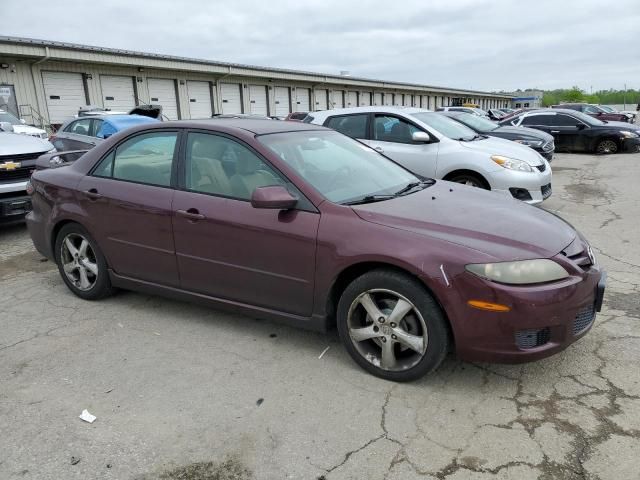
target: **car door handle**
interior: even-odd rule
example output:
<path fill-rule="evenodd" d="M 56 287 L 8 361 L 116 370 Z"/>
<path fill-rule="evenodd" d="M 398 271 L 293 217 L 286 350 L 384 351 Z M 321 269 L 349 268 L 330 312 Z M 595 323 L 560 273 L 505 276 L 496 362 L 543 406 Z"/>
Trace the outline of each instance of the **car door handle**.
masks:
<path fill-rule="evenodd" d="M 551 130 L 551 133 L 560 133 L 560 131 L 558 130 Z"/>
<path fill-rule="evenodd" d="M 194 208 L 191 208 L 187 210 L 176 210 L 176 214 L 179 216 L 186 218 L 193 221 L 202 220 L 206 218 L 204 214 L 200 214 L 198 210 Z"/>
<path fill-rule="evenodd" d="M 98 193 L 97 189 L 93 188 L 90 189 L 84 192 L 84 193 L 88 198 L 92 200 L 96 200 L 102 198 L 102 195 Z"/>
<path fill-rule="evenodd" d="M 376 146 L 375 148 L 374 146 L 374 150 L 376 150 L 378 152 L 383 153 L 384 151 L 382 147 L 378 146 Z"/>

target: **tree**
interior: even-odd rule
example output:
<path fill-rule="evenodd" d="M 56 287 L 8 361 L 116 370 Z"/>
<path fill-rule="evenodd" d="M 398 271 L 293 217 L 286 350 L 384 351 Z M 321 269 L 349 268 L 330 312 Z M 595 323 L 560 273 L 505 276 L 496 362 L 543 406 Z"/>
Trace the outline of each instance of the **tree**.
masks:
<path fill-rule="evenodd" d="M 577 86 L 573 86 L 571 90 L 566 91 L 563 96 L 562 100 L 569 103 L 575 103 L 584 101 L 584 94 Z"/>

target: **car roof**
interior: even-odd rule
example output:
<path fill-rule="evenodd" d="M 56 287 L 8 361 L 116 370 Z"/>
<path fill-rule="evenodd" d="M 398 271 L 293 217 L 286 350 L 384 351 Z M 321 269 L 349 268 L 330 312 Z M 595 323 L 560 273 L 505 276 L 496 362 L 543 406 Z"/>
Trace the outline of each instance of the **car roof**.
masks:
<path fill-rule="evenodd" d="M 91 116 L 91 118 L 98 118 L 102 120 L 106 123 L 111 125 L 118 130 L 127 128 L 131 126 L 143 124 L 148 123 L 156 123 L 161 122 L 157 119 L 151 118 L 146 116 L 138 115 L 134 115 L 124 114 L 122 115 L 115 115 L 95 116 Z"/>
<path fill-rule="evenodd" d="M 223 127 L 229 129 L 243 130 L 257 135 L 264 134 L 298 131 L 324 130 L 325 128 L 317 125 L 295 122 L 282 121 L 267 119 L 237 118 L 210 118 L 212 119 L 194 120 L 187 120 L 162 122 L 163 127 L 197 128 L 216 127 Z"/>
<path fill-rule="evenodd" d="M 371 106 L 355 107 L 309 112 L 309 115 L 316 117 L 322 117 L 363 113 L 383 113 L 410 114 L 422 112 L 434 112 L 431 110 L 415 107 L 397 106 L 382 106 Z"/>

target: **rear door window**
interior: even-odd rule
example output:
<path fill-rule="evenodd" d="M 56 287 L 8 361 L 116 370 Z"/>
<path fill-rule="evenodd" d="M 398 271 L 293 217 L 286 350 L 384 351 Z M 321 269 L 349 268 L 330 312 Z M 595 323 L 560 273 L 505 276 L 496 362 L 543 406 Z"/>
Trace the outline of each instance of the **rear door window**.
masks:
<path fill-rule="evenodd" d="M 326 126 L 350 137 L 360 139 L 366 139 L 367 137 L 368 114 L 359 114 L 355 115 L 339 116 L 330 117 L 325 126 Z"/>
<path fill-rule="evenodd" d="M 387 142 L 400 143 L 413 143 L 412 133 L 420 131 L 417 127 L 405 120 L 394 116 L 379 114 L 375 116 L 373 136 L 374 140 Z"/>
<path fill-rule="evenodd" d="M 72 134 L 88 136 L 90 135 L 92 119 L 88 118 L 87 119 L 83 119 L 75 121 L 71 123 L 66 127 L 64 131 Z"/>
<path fill-rule="evenodd" d="M 178 132 L 154 132 L 135 136 L 125 141 L 101 161 L 92 174 L 98 176 L 133 182 L 167 187 L 171 185 L 172 166 L 174 161 Z"/>
<path fill-rule="evenodd" d="M 546 126 L 551 126 L 556 125 L 557 121 L 556 120 L 557 115 L 533 115 L 527 116 L 522 120 L 521 125 L 525 126 L 529 125 Z"/>

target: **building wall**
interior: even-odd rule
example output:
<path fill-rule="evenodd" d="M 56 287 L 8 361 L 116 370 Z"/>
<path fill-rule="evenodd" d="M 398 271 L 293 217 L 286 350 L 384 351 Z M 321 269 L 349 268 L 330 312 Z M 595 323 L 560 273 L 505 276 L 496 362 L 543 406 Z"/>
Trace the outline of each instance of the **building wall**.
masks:
<path fill-rule="evenodd" d="M 83 73 L 89 105 L 104 107 L 101 80 L 101 75 L 120 75 L 134 78 L 139 102 L 146 104 L 151 103 L 148 88 L 148 78 L 172 79 L 176 82 L 179 118 L 185 119 L 190 118 L 187 83 L 190 79 L 211 82 L 214 114 L 222 111 L 220 83 L 239 83 L 242 87 L 242 110 L 249 113 L 249 85 L 266 86 L 269 114 L 275 114 L 275 86 L 289 87 L 291 97 L 295 98 L 295 89 L 304 88 L 309 89 L 311 110 L 315 105 L 315 90 L 329 90 L 329 109 L 334 91 L 343 92 L 345 99 L 349 90 L 357 92 L 358 104 L 368 101 L 373 102 L 375 93 L 382 93 L 385 97 L 392 96 L 401 103 L 404 94 L 405 103 L 413 101 L 413 105 L 434 109 L 439 106 L 448 105 L 454 97 L 458 97 L 461 93 L 447 92 L 440 88 L 431 91 L 410 86 L 395 85 L 391 89 L 382 82 L 369 81 L 356 79 L 319 76 L 311 79 L 312 74 L 299 74 L 277 71 L 265 71 L 256 76 L 256 71 L 247 68 L 202 64 L 191 64 L 154 58 L 134 58 L 99 52 L 76 52 L 53 47 L 45 51 L 51 56 L 47 59 L 42 48 L 20 45 L 1 45 L 0 46 L 0 62 L 9 66 L 0 70 L 0 85 L 13 85 L 17 102 L 21 109 L 21 114 L 31 123 L 39 123 L 36 117 L 41 116 L 45 124 L 49 123 L 42 71 Z M 475 102 L 509 103 L 509 98 L 494 98 L 489 93 L 486 97 L 476 97 Z M 32 119 L 27 115 L 31 107 L 35 111 Z M 292 103 L 292 111 L 296 110 L 295 99 Z M 2 51 L 14 53 L 3 56 Z"/>

